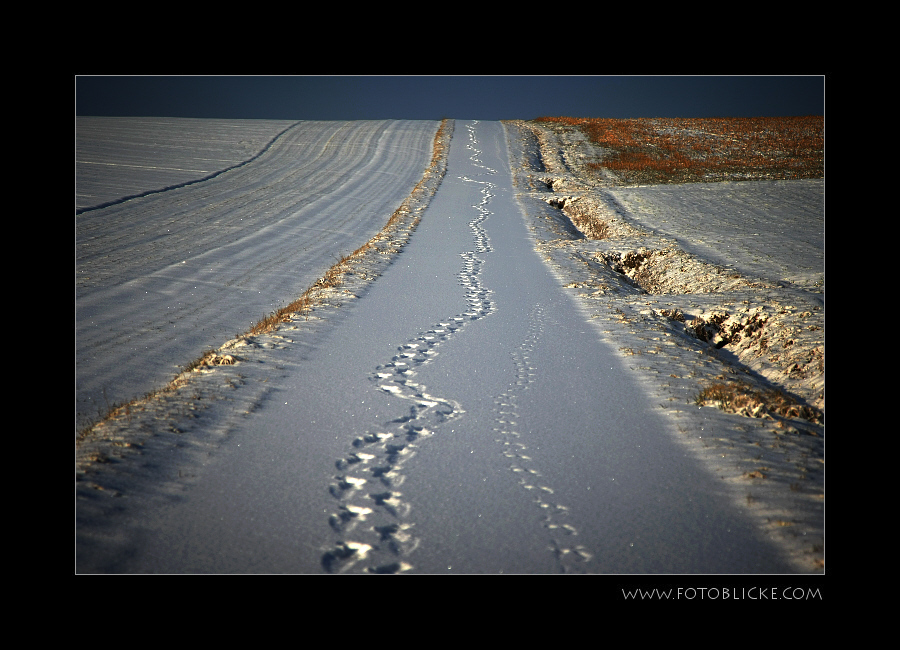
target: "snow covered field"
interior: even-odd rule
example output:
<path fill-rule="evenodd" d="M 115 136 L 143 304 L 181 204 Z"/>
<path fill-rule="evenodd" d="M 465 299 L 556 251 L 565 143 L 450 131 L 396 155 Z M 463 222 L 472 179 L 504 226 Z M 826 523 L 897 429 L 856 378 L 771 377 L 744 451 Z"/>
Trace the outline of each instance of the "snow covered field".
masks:
<path fill-rule="evenodd" d="M 207 349 L 216 348 L 279 307 L 295 299 L 341 257 L 372 238 L 420 179 L 431 158 L 436 122 L 397 121 L 351 122 L 246 122 L 179 120 L 149 124 L 143 119 L 79 118 L 77 126 L 76 203 L 82 206 L 107 205 L 76 215 L 76 428 L 80 428 L 115 404 L 129 401 L 163 385 Z M 114 198 L 142 194 L 124 202 Z M 203 183 L 184 184 L 203 177 Z"/>
<path fill-rule="evenodd" d="M 603 195 L 613 216 L 641 233 L 595 242 L 577 238 L 536 180 L 534 143 L 513 125 L 457 121 L 444 180 L 401 254 L 366 257 L 327 304 L 269 336 L 252 337 L 230 350 L 240 362 L 199 374 L 183 388 L 109 424 L 106 434 L 119 448 L 77 482 L 79 572 L 380 572 L 807 573 L 818 568 L 823 545 L 821 427 L 749 418 L 691 404 L 700 384 L 724 372 L 733 358 L 699 344 L 658 314 L 669 307 L 699 314 L 728 302 L 822 304 L 817 233 L 821 184 L 688 188 L 616 188 Z M 437 123 L 299 123 L 277 138 L 257 160 L 200 183 L 83 213 L 76 220 L 76 414 L 90 415 L 105 391 L 110 402 L 151 389 L 202 351 L 230 339 L 267 312 L 297 296 L 341 254 L 369 239 L 419 180 L 428 163 Z M 759 287 L 707 294 L 642 292 L 590 256 L 638 247 L 635 242 L 659 249 L 672 245 L 708 263 L 732 265 L 736 275 L 764 280 Z M 128 186 L 144 192 L 152 183 L 135 177 Z M 798 224 L 783 233 L 772 230 L 787 218 Z M 263 127 L 255 142 L 268 145 Z"/>
<path fill-rule="evenodd" d="M 164 118 L 77 117 L 76 125 L 76 209 L 80 211 L 132 197 L 204 179 L 253 160 L 278 136 L 295 123 L 290 121 L 266 120 L 228 120 Z"/>

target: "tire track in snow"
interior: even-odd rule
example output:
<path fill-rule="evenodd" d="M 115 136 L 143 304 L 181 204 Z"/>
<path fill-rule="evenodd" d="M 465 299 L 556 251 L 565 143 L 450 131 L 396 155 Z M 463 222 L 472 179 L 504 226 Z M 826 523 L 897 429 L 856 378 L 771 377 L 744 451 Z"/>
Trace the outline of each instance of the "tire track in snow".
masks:
<path fill-rule="evenodd" d="M 532 361 L 532 355 L 544 329 L 544 319 L 543 308 L 538 303 L 531 312 L 529 332 L 519 347 L 511 353 L 516 370 L 515 379 L 509 389 L 494 398 L 494 409 L 496 413 L 494 431 L 498 434 L 497 442 L 501 444 L 503 456 L 509 461 L 509 469 L 515 474 L 518 484 L 529 493 L 533 502 L 542 512 L 541 524 L 550 537 L 548 549 L 555 555 L 563 572 L 569 572 L 577 566 L 591 560 L 592 554 L 584 545 L 573 543 L 579 531 L 568 521 L 569 509 L 554 498 L 554 490 L 543 478 L 532 457 L 527 442 L 527 431 L 520 422 L 519 405 L 530 385 L 537 379 L 537 370 Z"/>
<path fill-rule="evenodd" d="M 339 503 L 327 520 L 337 539 L 322 555 L 322 566 L 327 572 L 399 573 L 413 569 L 408 557 L 419 545 L 410 516 L 410 507 L 398 489 L 404 481 L 403 467 L 446 422 L 461 417 L 465 412 L 459 403 L 449 398 L 429 394 L 425 386 L 414 381 L 418 368 L 433 361 L 437 356 L 439 347 L 463 327 L 492 313 L 496 308 L 490 296 L 492 292 L 481 284 L 481 274 L 484 261 L 478 254 L 493 251 L 483 223 L 491 213 L 487 207 L 492 197 L 492 183 L 461 176 L 458 180 L 481 184 L 482 201 L 473 207 L 478 213 L 469 223 L 475 245 L 473 250 L 461 254 L 462 268 L 456 277 L 464 288 L 468 308 L 464 312 L 438 322 L 398 347 L 398 353 L 386 363 L 378 366 L 371 377 L 379 391 L 412 402 L 408 412 L 387 423 L 385 427 L 369 431 L 353 439 L 347 453 L 335 462 L 337 473 L 328 489 Z M 474 124 L 468 125 L 470 158 L 473 164 L 491 175 L 497 172 L 481 163 Z"/>

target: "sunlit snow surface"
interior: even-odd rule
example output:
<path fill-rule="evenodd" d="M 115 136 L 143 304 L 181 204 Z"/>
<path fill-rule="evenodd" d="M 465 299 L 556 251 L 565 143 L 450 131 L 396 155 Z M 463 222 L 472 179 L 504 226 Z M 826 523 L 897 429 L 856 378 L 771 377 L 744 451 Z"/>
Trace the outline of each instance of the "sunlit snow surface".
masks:
<path fill-rule="evenodd" d="M 432 139 L 440 123 L 428 121 L 297 122 L 122 118 L 77 118 L 76 123 L 76 400 L 76 429 L 114 404 L 136 398 L 166 383 L 182 367 L 210 348 L 217 347 L 282 305 L 294 300 L 342 255 L 354 250 L 375 235 L 420 179 L 432 156 Z"/>
<path fill-rule="evenodd" d="M 364 297 L 240 348 L 241 363 L 196 375 L 186 390 L 110 427 L 139 443 L 91 469 L 78 483 L 78 572 L 250 573 L 385 572 L 454 573 L 778 573 L 811 570 L 811 547 L 822 540 L 822 508 L 813 437 L 771 432 L 762 422 L 691 404 L 699 382 L 722 368 L 689 339 L 658 329 L 649 309 L 684 300 L 686 311 L 721 300 L 718 295 L 653 296 L 631 291 L 584 298 L 570 281 L 587 268 L 568 248 L 612 243 L 562 240 L 535 256 L 535 244 L 557 239 L 545 195 L 524 197 L 515 133 L 499 123 L 458 122 L 455 129 L 446 172 L 409 244 L 377 273 Z M 688 195 L 654 196 L 661 188 L 610 188 L 621 215 L 649 232 L 640 245 L 708 246 L 707 260 L 721 254 L 745 273 L 760 258 L 760 276 L 790 285 L 817 256 L 815 242 L 798 255 L 784 253 L 789 237 L 772 236 L 763 209 L 750 220 L 740 215 L 760 199 L 753 194 L 733 209 Z M 247 257 L 232 256 L 247 267 L 258 261 L 275 288 L 283 283 L 267 253 L 278 248 L 289 225 L 265 222 L 256 240 L 235 220 L 295 210 L 289 189 L 220 216 Z M 243 298 L 274 299 L 264 281 L 219 288 L 219 275 L 175 284 L 167 273 L 182 269 L 176 255 L 165 270 L 119 282 L 123 286 L 164 280 L 169 302 L 195 306 L 193 291 L 220 295 L 224 312 L 241 306 Z M 197 251 L 223 231 L 197 219 L 174 239 Z M 182 257 L 195 275 L 226 256 L 227 241 L 213 246 L 214 256 Z M 400 155 L 364 169 L 363 177 L 395 175 L 405 162 Z M 353 195 L 357 173 L 319 203 L 328 206 Z M 780 300 L 782 290 L 822 297 L 814 282 L 765 289 Z M 363 136 L 374 124 L 389 133 L 392 123 L 322 123 Z M 104 254 L 128 260 L 143 258 L 110 242 Z M 330 135 L 323 132 L 317 146 L 305 146 L 305 156 L 325 155 Z M 123 317 L 128 311 L 110 300 L 94 311 Z M 436 122 L 425 135 L 419 175 L 427 162 Z M 98 279 L 119 271 L 93 254 Z M 748 228 L 766 238 L 762 247 L 743 236 Z M 303 159 L 297 165 L 312 165 L 324 180 L 328 166 Z M 744 477 L 766 464 L 765 482 Z M 285 166 L 272 165 L 269 177 L 277 184 Z M 227 202 L 231 187 L 224 183 L 214 195 Z M 760 253 L 788 262 L 781 267 L 761 260 Z M 310 183 L 306 200 L 317 201 L 317 183 Z M 136 367 L 155 355 L 134 355 Z M 356 148 L 343 145 L 345 161 Z M 184 188 L 197 192 L 207 181 Z"/>

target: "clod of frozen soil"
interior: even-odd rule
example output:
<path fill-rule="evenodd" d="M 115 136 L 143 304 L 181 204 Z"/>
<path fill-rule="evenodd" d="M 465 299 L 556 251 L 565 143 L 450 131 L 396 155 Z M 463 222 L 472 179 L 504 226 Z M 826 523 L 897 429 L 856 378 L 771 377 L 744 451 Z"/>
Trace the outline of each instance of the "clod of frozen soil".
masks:
<path fill-rule="evenodd" d="M 733 381 L 724 383 L 716 383 L 702 390 L 697 398 L 697 405 L 715 406 L 731 413 L 756 418 L 767 418 L 773 413 L 786 418 L 798 418 L 819 424 L 822 422 L 822 414 L 819 410 L 796 401 L 780 390 L 758 390 L 744 382 Z"/>
<path fill-rule="evenodd" d="M 813 312 L 799 312 L 786 308 L 770 313 L 762 306 L 751 308 L 743 307 L 736 314 L 718 310 L 698 315 L 685 326 L 686 331 L 718 348 L 725 348 L 735 353 L 742 364 L 758 372 L 776 385 L 798 395 L 809 396 L 809 408 L 801 411 L 804 418 L 814 422 L 822 422 L 824 418 L 824 349 L 818 325 L 804 325 L 805 322 L 814 322 Z"/>

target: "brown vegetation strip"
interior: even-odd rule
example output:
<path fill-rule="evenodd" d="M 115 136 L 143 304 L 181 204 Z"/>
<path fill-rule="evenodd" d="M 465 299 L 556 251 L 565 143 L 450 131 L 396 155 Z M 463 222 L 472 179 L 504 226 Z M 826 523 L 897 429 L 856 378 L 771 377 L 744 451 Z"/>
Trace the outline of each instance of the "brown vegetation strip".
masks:
<path fill-rule="evenodd" d="M 597 170 L 605 168 L 617 173 L 626 184 L 646 184 L 704 182 L 727 180 L 824 178 L 824 116 L 797 117 L 723 118 L 656 118 L 624 119 L 549 117 L 536 118 L 536 122 L 565 125 L 581 129 L 594 144 L 607 150 L 600 160 L 587 162 L 587 167 Z"/>

